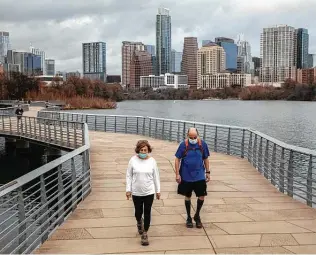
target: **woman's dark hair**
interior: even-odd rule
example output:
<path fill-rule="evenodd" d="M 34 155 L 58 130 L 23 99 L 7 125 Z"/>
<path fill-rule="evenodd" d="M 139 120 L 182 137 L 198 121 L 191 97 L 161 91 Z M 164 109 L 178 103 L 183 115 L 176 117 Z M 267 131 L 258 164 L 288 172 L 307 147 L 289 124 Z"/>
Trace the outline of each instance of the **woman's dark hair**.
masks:
<path fill-rule="evenodd" d="M 142 148 L 146 146 L 147 146 L 149 154 L 150 153 L 152 152 L 152 148 L 147 140 L 139 140 L 136 145 L 135 152 L 138 153 L 139 153 Z"/>

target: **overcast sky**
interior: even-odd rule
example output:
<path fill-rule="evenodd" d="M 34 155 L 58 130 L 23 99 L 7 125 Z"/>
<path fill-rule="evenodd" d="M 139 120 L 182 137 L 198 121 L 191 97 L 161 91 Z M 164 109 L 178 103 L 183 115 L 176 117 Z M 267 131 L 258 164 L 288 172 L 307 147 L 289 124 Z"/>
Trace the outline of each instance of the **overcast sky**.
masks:
<path fill-rule="evenodd" d="M 252 46 L 253 56 L 259 56 L 260 36 L 263 27 L 267 27 L 279 24 L 285 24 L 297 27 L 304 27 L 309 29 L 310 37 L 310 53 L 316 53 L 316 0 L 200 0 L 183 0 L 179 1 L 169 0 L 35 0 L 0 0 L 0 30 L 10 32 L 10 36 L 12 48 L 18 50 L 28 50 L 31 41 L 34 47 L 43 49 L 46 53 L 47 58 L 52 58 L 56 60 L 56 69 L 62 71 L 82 71 L 82 42 L 103 41 L 107 43 L 107 74 L 121 74 L 121 42 L 125 40 L 134 41 L 141 41 L 146 44 L 155 44 L 155 21 L 158 7 L 169 8 L 172 19 L 172 48 L 182 52 L 184 36 L 198 36 L 199 46 L 203 39 L 213 39 L 219 36 L 231 37 L 235 39 L 239 33 L 243 33 Z"/>

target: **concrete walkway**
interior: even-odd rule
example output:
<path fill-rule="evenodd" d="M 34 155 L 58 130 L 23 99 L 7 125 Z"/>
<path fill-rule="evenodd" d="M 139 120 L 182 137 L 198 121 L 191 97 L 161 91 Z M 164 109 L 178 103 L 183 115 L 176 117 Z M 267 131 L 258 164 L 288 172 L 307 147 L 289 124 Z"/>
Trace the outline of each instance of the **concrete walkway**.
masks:
<path fill-rule="evenodd" d="M 125 173 L 128 161 L 133 154 L 135 143 L 142 136 L 108 133 L 90 132 L 91 143 L 92 193 L 78 207 L 65 223 L 35 253 L 83 253 L 87 254 L 110 253 L 210 253 L 316 253 L 316 210 L 311 208 L 284 195 L 279 192 L 245 160 L 225 155 L 213 153 L 210 158 L 212 171 L 212 180 L 208 186 L 208 196 L 205 202 L 201 216 L 204 225 L 204 229 L 185 229 L 185 211 L 183 198 L 177 195 L 174 171 L 172 165 L 177 144 L 153 139 L 147 138 L 154 148 L 152 155 L 157 159 L 160 170 L 162 186 L 162 199 L 154 202 L 152 214 L 152 225 L 149 231 L 150 246 L 144 248 L 140 244 L 140 237 L 137 233 L 132 201 L 127 201 L 125 195 Z M 197 201 L 194 197 L 193 209 Z"/>

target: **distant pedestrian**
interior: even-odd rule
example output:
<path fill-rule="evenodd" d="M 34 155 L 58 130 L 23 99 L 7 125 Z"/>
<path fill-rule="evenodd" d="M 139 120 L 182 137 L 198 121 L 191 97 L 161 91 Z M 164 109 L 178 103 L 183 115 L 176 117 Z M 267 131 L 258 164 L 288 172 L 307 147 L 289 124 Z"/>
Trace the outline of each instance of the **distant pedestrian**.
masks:
<path fill-rule="evenodd" d="M 192 220 L 190 212 L 191 208 L 191 199 L 193 190 L 198 198 L 197 201 L 196 212 L 193 218 L 196 223 L 196 228 L 201 228 L 203 227 L 200 216 L 200 212 L 203 205 L 205 196 L 207 196 L 207 184 L 210 180 L 210 170 L 208 157 L 210 156 L 209 150 L 207 144 L 199 138 L 197 128 L 189 128 L 185 141 L 181 142 L 175 155 L 176 157 L 175 162 L 176 180 L 178 184 L 178 194 L 185 196 L 185 204 L 187 215 L 186 226 L 191 229 L 193 226 Z"/>
<path fill-rule="evenodd" d="M 21 106 L 22 105 L 18 105 L 18 107 L 15 112 L 16 115 L 18 120 L 20 120 L 24 112 L 24 111 Z"/>
<path fill-rule="evenodd" d="M 141 236 L 141 244 L 145 246 L 145 245 L 149 245 L 148 237 L 147 233 L 149 229 L 151 220 L 151 210 L 154 199 L 154 195 L 156 194 L 156 198 L 160 200 L 160 179 L 159 170 L 155 159 L 148 154 L 152 152 L 152 148 L 149 143 L 145 140 L 141 140 L 137 142 L 135 150 L 136 155 L 132 156 L 129 162 L 126 174 L 126 196 L 128 200 L 132 197 L 134 205 L 135 211 L 135 216 L 137 223 L 137 228 L 138 232 Z M 142 219 L 142 215 L 144 215 L 144 220 Z"/>
<path fill-rule="evenodd" d="M 49 102 L 47 100 L 45 103 L 45 107 L 48 108 L 49 106 Z"/>

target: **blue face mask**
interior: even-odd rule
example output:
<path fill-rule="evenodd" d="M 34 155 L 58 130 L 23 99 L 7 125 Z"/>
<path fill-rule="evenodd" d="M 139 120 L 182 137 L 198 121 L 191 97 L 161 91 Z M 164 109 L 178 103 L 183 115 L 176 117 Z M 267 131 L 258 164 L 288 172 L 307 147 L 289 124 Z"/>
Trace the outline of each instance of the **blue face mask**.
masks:
<path fill-rule="evenodd" d="M 141 159 L 145 159 L 147 156 L 147 154 L 145 153 L 140 153 L 138 154 Z"/>
<path fill-rule="evenodd" d="M 189 139 L 191 138 L 188 139 L 191 144 L 197 144 L 197 139 Z"/>

